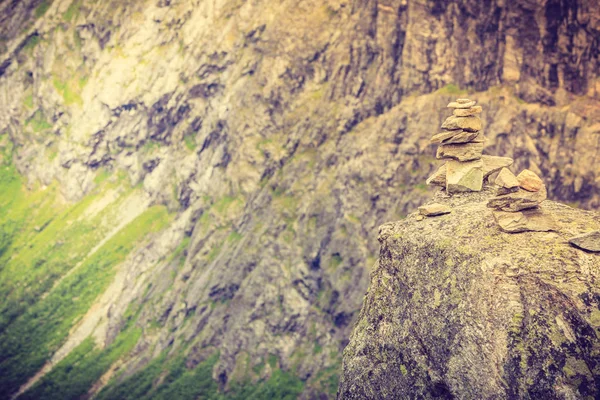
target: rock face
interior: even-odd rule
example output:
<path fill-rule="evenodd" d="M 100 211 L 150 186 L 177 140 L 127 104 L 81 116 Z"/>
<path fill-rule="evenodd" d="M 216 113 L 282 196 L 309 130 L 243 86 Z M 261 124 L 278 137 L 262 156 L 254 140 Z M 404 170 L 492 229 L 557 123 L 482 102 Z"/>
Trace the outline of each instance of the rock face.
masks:
<path fill-rule="evenodd" d="M 522 398 L 549 399 L 599 398 L 600 390 L 596 382 L 600 373 L 599 337 L 600 317 L 596 272 L 600 267 L 600 255 L 585 252 L 570 246 L 567 241 L 573 232 L 600 227 L 598 215 L 549 201 L 543 203 L 542 210 L 561 222 L 559 231 L 547 233 L 533 232 L 510 235 L 499 230 L 486 203 L 492 195 L 489 189 L 479 193 L 454 194 L 451 198 L 440 192 L 433 201 L 451 206 L 454 211 L 442 219 L 433 218 L 415 223 L 415 213 L 402 221 L 380 227 L 380 260 L 371 273 L 371 283 L 349 343 L 344 352 L 343 372 L 338 393 L 338 399 L 413 399 L 417 398 L 512 399 Z"/>
<path fill-rule="evenodd" d="M 514 171 L 528 168 L 545 177 L 550 197 L 578 203 L 587 208 L 600 207 L 600 182 L 597 168 L 599 83 L 597 5 L 589 0 L 460 2 L 397 0 L 210 1 L 16 0 L 0 2 L 0 160 L 18 169 L 24 186 L 42 198 L 54 189 L 66 203 L 78 208 L 90 203 L 90 215 L 107 203 L 122 211 L 105 219 L 119 222 L 87 249 L 103 243 L 135 210 L 161 206 L 169 210 L 168 228 L 143 242 L 127 243 L 131 249 L 113 269 L 123 278 L 84 307 L 77 292 L 46 308 L 73 262 L 43 263 L 64 253 L 65 242 L 58 233 L 26 263 L 9 268 L 3 266 L 39 240 L 17 242 L 5 250 L 16 225 L 6 224 L 8 236 L 1 235 L 0 304 L 0 394 L 12 393 L 50 371 L 91 335 L 100 351 L 108 351 L 127 327 L 141 330 L 134 349 L 94 369 L 103 376 L 89 377 L 92 394 L 152 369 L 152 362 L 180 359 L 192 370 L 213 350 L 220 354 L 210 374 L 222 391 L 239 382 L 264 382 L 284 371 L 299 379 L 303 398 L 332 397 L 342 350 L 368 284 L 368 265 L 374 264 L 378 247 L 374 233 L 379 224 L 406 216 L 431 195 L 421 183 L 440 166 L 428 141 L 451 111 L 445 106 L 459 97 L 475 97 L 486 109 L 479 115 L 485 128 L 485 153 L 515 157 Z M 27 331 L 18 324 L 29 306 L 58 311 L 77 303 L 78 313 L 52 324 L 42 317 Z M 21 333 L 54 328 L 43 345 L 25 351 L 30 341 Z M 115 202 L 114 196 L 135 189 L 137 201 Z M 52 225 L 61 221 L 53 215 L 38 224 L 41 236 Z M 161 371 L 153 382 L 171 384 L 171 377 Z M 59 381 L 68 386 L 77 374 L 59 374 Z M 473 104 L 457 102 L 459 109 L 470 115 Z M 37 282 L 51 293 L 33 293 L 32 286 Z M 4 278 L 13 270 L 17 279 L 34 278 L 30 283 Z M 2 227 L 14 210 L 0 216 Z"/>

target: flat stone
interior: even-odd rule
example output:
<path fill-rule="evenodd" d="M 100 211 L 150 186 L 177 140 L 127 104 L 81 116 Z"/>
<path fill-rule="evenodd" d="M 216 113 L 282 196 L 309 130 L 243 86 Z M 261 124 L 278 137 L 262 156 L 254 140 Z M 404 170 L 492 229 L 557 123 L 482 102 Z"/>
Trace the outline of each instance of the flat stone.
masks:
<path fill-rule="evenodd" d="M 462 162 L 451 160 L 446 163 L 446 189 L 448 193 L 471 192 L 481 191 L 483 184 L 483 162 L 480 160 L 466 162 Z"/>
<path fill-rule="evenodd" d="M 480 132 L 473 132 L 465 131 L 461 130 L 460 133 L 450 138 L 443 141 L 442 144 L 448 144 L 467 143 L 475 141 L 480 135 Z M 449 131 L 452 132 L 460 132 L 458 131 Z M 483 144 L 483 141 L 478 142 Z"/>
<path fill-rule="evenodd" d="M 460 104 L 465 104 L 470 102 L 473 101 L 467 98 L 459 98 L 461 99 L 457 99 L 456 102 Z"/>
<path fill-rule="evenodd" d="M 531 192 L 521 189 L 516 192 L 494 197 L 488 201 L 487 206 L 501 211 L 509 211 L 514 212 L 537 207 L 541 202 L 545 200 L 547 195 L 545 186 L 544 186 L 537 192 Z"/>
<path fill-rule="evenodd" d="M 569 243 L 574 246 L 587 251 L 596 252 L 600 252 L 600 231 L 593 231 L 584 234 L 578 235 L 569 239 Z"/>
<path fill-rule="evenodd" d="M 479 143 L 471 142 L 472 143 L 456 144 L 445 144 L 438 147 L 436 157 L 439 159 L 454 159 L 460 161 L 468 161 L 477 160 L 481 158 L 483 149 L 483 143 Z"/>
<path fill-rule="evenodd" d="M 493 215 L 501 230 L 508 233 L 516 233 L 532 231 L 537 232 L 558 231 L 558 226 L 552 215 L 539 209 L 524 210 L 526 211 L 514 212 L 494 211 Z"/>
<path fill-rule="evenodd" d="M 436 203 L 425 205 L 418 208 L 420 214 L 424 216 L 429 216 L 427 217 L 442 215 L 451 213 L 451 208 L 447 205 Z"/>
<path fill-rule="evenodd" d="M 472 101 L 464 103 L 459 103 L 457 100 L 456 102 L 452 102 L 447 105 L 447 108 L 462 109 L 467 109 L 472 107 L 475 106 L 476 102 L 474 101 Z"/>
<path fill-rule="evenodd" d="M 476 106 L 466 109 L 454 109 L 453 114 L 454 116 L 463 117 L 479 114 L 483 111 L 481 106 Z"/>
<path fill-rule="evenodd" d="M 446 164 L 444 164 L 426 180 L 426 184 L 429 185 L 440 186 L 445 187 L 446 185 Z"/>
<path fill-rule="evenodd" d="M 508 157 L 503 157 L 495 156 L 485 155 L 481 157 L 484 164 L 483 166 L 484 178 L 486 178 L 490 175 L 500 170 L 513 164 L 513 159 Z"/>
<path fill-rule="evenodd" d="M 499 174 L 496 178 L 494 183 L 499 186 L 498 194 L 502 195 L 518 191 L 519 187 L 519 183 L 515 175 L 511 171 L 506 168 L 502 168 Z"/>
<path fill-rule="evenodd" d="M 517 179 L 521 188 L 532 192 L 536 192 L 540 190 L 542 186 L 544 186 L 543 182 L 539 176 L 532 171 L 525 169 L 518 176 L 517 174 Z"/>
<path fill-rule="evenodd" d="M 445 140 L 447 140 L 465 131 L 461 130 L 449 130 L 451 131 L 446 131 L 439 133 L 435 135 L 430 139 L 430 143 L 436 144 L 440 144 L 441 143 Z"/>
<path fill-rule="evenodd" d="M 480 118 L 476 116 L 464 117 L 458 117 L 453 115 L 447 118 L 442 125 L 442 128 L 450 130 L 454 130 L 463 129 L 463 130 L 476 132 L 482 129 L 482 124 Z"/>

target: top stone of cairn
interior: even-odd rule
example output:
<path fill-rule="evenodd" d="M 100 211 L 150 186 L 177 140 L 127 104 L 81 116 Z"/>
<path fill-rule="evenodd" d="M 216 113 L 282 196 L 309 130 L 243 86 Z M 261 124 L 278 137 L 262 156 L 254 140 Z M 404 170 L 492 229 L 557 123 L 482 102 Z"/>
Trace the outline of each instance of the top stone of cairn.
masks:
<path fill-rule="evenodd" d="M 476 101 L 472 101 L 469 99 L 457 99 L 456 101 L 452 102 L 447 105 L 448 108 L 461 109 L 467 109 L 472 107 L 476 105 Z"/>

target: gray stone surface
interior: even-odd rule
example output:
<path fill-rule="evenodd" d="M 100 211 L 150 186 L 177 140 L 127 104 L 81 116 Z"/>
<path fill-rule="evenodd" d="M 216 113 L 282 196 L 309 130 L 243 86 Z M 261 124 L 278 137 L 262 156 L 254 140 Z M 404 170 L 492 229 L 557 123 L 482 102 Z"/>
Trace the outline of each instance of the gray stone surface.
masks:
<path fill-rule="evenodd" d="M 550 201 L 543 203 L 542 210 L 561 223 L 559 232 L 530 232 L 507 234 L 498 229 L 491 211 L 485 206 L 493 192 L 489 189 L 481 192 L 447 195 L 442 191 L 431 201 L 449 205 L 454 212 L 442 218 L 427 218 L 417 223 L 415 212 L 402 221 L 381 225 L 379 238 L 381 245 L 379 262 L 371 272 L 371 282 L 344 356 L 338 399 L 555 399 L 577 399 L 584 393 L 592 399 L 600 395 L 594 365 L 600 364 L 600 339 L 596 333 L 600 326 L 599 298 L 595 295 L 600 289 L 594 271 L 600 270 L 600 256 L 571 247 L 567 242 L 568 232 L 580 229 L 600 229 L 600 221 L 595 213 L 578 210 Z"/>

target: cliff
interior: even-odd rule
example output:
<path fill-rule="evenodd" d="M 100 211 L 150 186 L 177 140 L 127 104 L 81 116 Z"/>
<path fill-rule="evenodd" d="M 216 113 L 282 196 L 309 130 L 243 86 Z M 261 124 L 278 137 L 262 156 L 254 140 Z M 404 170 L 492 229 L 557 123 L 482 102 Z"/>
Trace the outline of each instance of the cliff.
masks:
<path fill-rule="evenodd" d="M 338 395 L 339 399 L 488 398 L 509 399 L 519 398 L 554 399 L 597 398 L 600 393 L 600 356 L 599 351 L 600 307 L 597 277 L 600 266 L 600 254 L 586 252 L 569 245 L 568 238 L 575 234 L 600 228 L 599 215 L 550 201 L 542 202 L 542 210 L 558 221 L 557 231 L 510 234 L 500 231 L 486 203 L 493 194 L 487 189 L 480 193 L 456 194 L 450 197 L 443 192 L 436 194 L 434 201 L 451 207 L 452 213 L 418 221 L 415 213 L 402 221 L 381 226 L 379 239 L 381 246 L 379 263 L 371 270 L 371 282 L 348 346 L 344 352 L 343 370 Z"/>
<path fill-rule="evenodd" d="M 599 23 L 597 1 L 524 1 L 286 0 L 135 0 L 0 0 L 0 286 L 0 399 L 23 393 L 24 398 L 113 398 L 165 396 L 182 385 L 194 392 L 237 393 L 244 387 L 258 391 L 284 387 L 278 395 L 335 396 L 341 355 L 368 284 L 368 269 L 377 260 L 376 228 L 384 222 L 402 218 L 431 195 L 423 182 L 438 166 L 427 138 L 439 129 L 448 100 L 464 93 L 484 104 L 485 153 L 514 157 L 517 170 L 528 168 L 545 177 L 550 197 L 589 208 L 599 207 L 600 183 L 597 165 L 599 142 Z M 206 386 L 186 385 L 192 379 Z"/>

